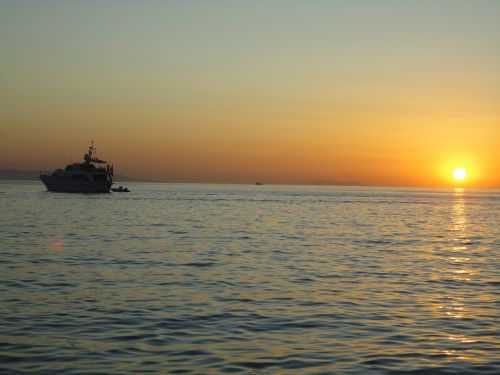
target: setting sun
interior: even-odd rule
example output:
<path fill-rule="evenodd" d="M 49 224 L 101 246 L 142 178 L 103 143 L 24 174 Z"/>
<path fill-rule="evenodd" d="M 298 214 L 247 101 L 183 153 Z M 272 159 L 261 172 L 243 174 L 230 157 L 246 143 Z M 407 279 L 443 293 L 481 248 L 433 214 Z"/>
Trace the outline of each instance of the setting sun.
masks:
<path fill-rule="evenodd" d="M 453 169 L 453 177 L 457 180 L 463 180 L 467 175 L 467 173 L 465 169 L 460 167 Z"/>

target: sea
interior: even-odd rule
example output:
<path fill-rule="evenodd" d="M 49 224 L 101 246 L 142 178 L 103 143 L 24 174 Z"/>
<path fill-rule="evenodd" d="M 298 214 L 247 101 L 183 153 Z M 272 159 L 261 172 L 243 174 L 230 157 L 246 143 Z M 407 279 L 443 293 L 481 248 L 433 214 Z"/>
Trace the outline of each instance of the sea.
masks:
<path fill-rule="evenodd" d="M 0 185 L 0 374 L 445 374 L 500 374 L 500 262 L 500 190 L 490 190 L 309 186 L 129 183 L 130 193 L 72 194 L 47 192 L 41 183 L 2 181 Z"/>

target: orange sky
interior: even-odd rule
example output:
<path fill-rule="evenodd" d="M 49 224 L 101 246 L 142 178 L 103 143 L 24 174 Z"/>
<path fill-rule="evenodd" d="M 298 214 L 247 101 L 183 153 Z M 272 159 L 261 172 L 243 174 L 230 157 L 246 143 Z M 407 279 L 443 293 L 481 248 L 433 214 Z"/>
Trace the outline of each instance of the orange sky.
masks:
<path fill-rule="evenodd" d="M 455 166 L 465 166 L 469 175 L 463 185 L 473 187 L 500 187 L 500 150 L 500 52 L 499 1 L 444 1 L 310 2 L 278 1 L 245 4 L 225 1 L 203 2 L 151 2 L 147 3 L 50 1 L 46 2 L 5 2 L 0 5 L 0 77 L 0 168 L 52 169 L 81 158 L 92 138 L 96 143 L 100 157 L 114 162 L 117 173 L 146 179 L 177 182 L 294 183 L 330 182 L 401 186 L 456 186 L 450 175 Z"/>

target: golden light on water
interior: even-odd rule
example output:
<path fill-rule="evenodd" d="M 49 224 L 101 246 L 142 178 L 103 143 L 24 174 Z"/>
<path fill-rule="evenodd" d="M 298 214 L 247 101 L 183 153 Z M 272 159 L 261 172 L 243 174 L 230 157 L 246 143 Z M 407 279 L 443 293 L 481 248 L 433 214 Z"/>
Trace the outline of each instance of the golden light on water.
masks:
<path fill-rule="evenodd" d="M 465 169 L 461 167 L 458 167 L 454 169 L 452 174 L 455 179 L 460 181 L 465 179 L 467 177 L 467 173 Z"/>

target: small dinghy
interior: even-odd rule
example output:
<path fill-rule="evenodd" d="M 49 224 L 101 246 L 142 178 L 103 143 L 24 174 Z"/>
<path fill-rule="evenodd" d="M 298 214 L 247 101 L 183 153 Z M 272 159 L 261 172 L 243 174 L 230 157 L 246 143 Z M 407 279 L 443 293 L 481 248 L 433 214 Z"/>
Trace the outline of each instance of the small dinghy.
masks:
<path fill-rule="evenodd" d="M 125 187 L 125 188 L 121 186 L 117 187 L 119 188 L 111 188 L 111 191 L 116 192 L 129 192 L 129 189 Z"/>

